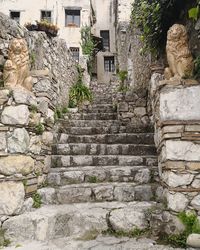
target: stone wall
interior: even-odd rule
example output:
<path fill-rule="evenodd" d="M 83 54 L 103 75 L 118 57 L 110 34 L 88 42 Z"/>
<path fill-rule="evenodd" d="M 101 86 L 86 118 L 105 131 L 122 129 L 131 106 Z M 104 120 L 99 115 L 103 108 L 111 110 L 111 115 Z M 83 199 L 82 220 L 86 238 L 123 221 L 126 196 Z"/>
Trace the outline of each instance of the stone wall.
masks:
<path fill-rule="evenodd" d="M 1 143 L 0 148 L 0 195 L 1 199 L 0 206 L 0 222 L 6 220 L 8 216 L 19 214 L 31 209 L 33 204 L 33 199 L 31 198 L 40 186 L 44 185 L 51 162 L 51 146 L 53 142 L 54 114 L 57 107 L 66 107 L 68 100 L 69 87 L 76 81 L 77 75 L 76 65 L 73 61 L 64 41 L 57 38 L 51 38 L 42 32 L 29 32 L 7 17 L 0 13 L 0 79 L 1 83 L 0 94 L 0 139 Z M 33 81 L 33 91 L 31 92 L 20 87 L 10 90 L 4 87 L 2 74 L 3 70 L 3 66 L 8 57 L 8 49 L 10 41 L 16 37 L 25 38 L 28 44 L 29 50 Z"/>
<path fill-rule="evenodd" d="M 0 77 L 1 81 L 1 73 L 4 63 L 7 58 L 9 44 L 12 38 L 16 37 L 20 37 L 25 38 L 28 44 L 30 56 L 31 66 L 31 70 L 46 70 L 43 72 L 39 72 L 39 76 L 40 75 L 48 75 L 51 79 L 49 86 L 45 84 L 38 84 L 37 87 L 40 91 L 47 92 L 51 97 L 51 101 L 54 106 L 64 106 L 68 103 L 68 99 L 69 87 L 76 81 L 77 73 L 76 67 L 74 62 L 68 49 L 65 41 L 61 39 L 48 37 L 45 32 L 28 32 L 25 28 L 21 27 L 14 21 L 10 19 L 5 15 L 0 13 Z M 38 72 L 33 72 L 34 76 L 38 74 Z"/>
<path fill-rule="evenodd" d="M 150 123 L 149 117 L 147 111 L 147 93 L 148 95 L 147 89 L 141 88 L 136 90 L 132 89 L 129 90 L 125 93 L 118 93 L 116 97 L 117 106 L 118 118 L 121 122 L 124 125 L 128 125 L 138 127 L 144 127 L 149 125 Z"/>
<path fill-rule="evenodd" d="M 200 197 L 199 193 L 200 189 L 200 125 L 200 98 L 200 88 L 199 83 L 191 80 L 184 80 L 172 85 L 170 82 L 162 81 L 162 76 L 158 74 L 154 74 L 151 80 L 151 84 L 150 88 L 152 109 L 153 113 L 153 119 L 155 126 L 155 141 L 159 156 L 159 170 L 161 182 L 164 190 L 164 195 L 167 201 L 168 208 L 174 212 L 178 212 L 192 209 L 199 212 L 200 208 Z"/>

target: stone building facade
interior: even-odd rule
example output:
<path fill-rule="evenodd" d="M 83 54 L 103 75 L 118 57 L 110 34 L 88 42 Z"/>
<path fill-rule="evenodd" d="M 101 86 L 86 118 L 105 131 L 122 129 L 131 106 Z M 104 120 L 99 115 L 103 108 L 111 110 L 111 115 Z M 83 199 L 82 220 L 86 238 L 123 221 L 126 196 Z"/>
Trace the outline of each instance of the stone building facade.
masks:
<path fill-rule="evenodd" d="M 98 37 L 102 37 L 104 46 L 104 50 L 98 53 L 95 58 L 96 62 L 96 72 L 99 82 L 109 82 L 112 77 L 116 72 L 116 65 L 117 61 L 116 56 L 116 41 L 115 37 L 116 33 L 115 26 L 117 19 L 117 12 L 118 0 L 101 1 L 97 0 L 60 0 L 56 1 L 52 0 L 37 0 L 33 3 L 29 1 L 23 0 L 11 1 L 13 0 L 0 0 L 0 8 L 1 12 L 9 16 L 21 25 L 30 22 L 34 22 L 37 20 L 45 19 L 55 24 L 60 28 L 59 33 L 59 37 L 65 40 L 67 44 L 67 46 L 71 51 L 75 60 L 79 61 L 80 63 L 84 65 L 85 61 L 82 56 L 81 41 L 81 28 L 85 26 L 91 26 L 93 35 Z M 123 17 L 129 15 L 128 13 L 124 13 Z M 125 10 L 121 10 L 121 16 L 124 11 Z"/>

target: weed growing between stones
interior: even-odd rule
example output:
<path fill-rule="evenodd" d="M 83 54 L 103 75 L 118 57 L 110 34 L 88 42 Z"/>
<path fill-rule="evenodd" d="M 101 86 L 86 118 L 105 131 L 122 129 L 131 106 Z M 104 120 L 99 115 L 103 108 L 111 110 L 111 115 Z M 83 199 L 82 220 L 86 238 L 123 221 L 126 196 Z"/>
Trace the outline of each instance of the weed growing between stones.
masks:
<path fill-rule="evenodd" d="M 200 224 L 196 214 L 192 213 L 180 212 L 182 213 L 179 213 L 178 217 L 185 227 L 185 230 L 179 234 L 167 235 L 166 234 L 160 235 L 158 242 L 161 243 L 165 244 L 169 244 L 173 246 L 174 247 L 181 247 L 185 248 L 186 246 L 187 237 L 191 234 L 193 233 L 197 233 L 200 234 Z"/>
<path fill-rule="evenodd" d="M 43 124 L 39 123 L 35 126 L 35 132 L 37 135 L 41 135 L 44 131 L 45 129 Z"/>
<path fill-rule="evenodd" d="M 88 178 L 88 182 L 91 183 L 97 183 L 98 181 L 97 177 L 95 176 L 89 176 Z"/>
<path fill-rule="evenodd" d="M 38 109 L 36 105 L 31 105 L 29 108 L 30 112 L 35 113 L 39 112 L 38 111 Z"/>
<path fill-rule="evenodd" d="M 42 204 L 42 199 L 40 194 L 39 193 L 35 193 L 32 197 L 34 202 L 33 204 L 33 208 L 40 208 Z"/>
<path fill-rule="evenodd" d="M 135 228 L 132 230 L 127 232 L 122 230 L 116 230 L 118 231 L 111 229 L 113 228 L 110 228 L 102 232 L 103 235 L 108 235 L 113 236 L 119 238 L 124 237 L 133 238 L 143 236 L 145 236 L 149 234 L 149 229 L 143 229 Z"/>
<path fill-rule="evenodd" d="M 12 242 L 10 240 L 5 237 L 5 230 L 1 228 L 0 229 L 0 248 L 2 247 L 6 247 Z"/>

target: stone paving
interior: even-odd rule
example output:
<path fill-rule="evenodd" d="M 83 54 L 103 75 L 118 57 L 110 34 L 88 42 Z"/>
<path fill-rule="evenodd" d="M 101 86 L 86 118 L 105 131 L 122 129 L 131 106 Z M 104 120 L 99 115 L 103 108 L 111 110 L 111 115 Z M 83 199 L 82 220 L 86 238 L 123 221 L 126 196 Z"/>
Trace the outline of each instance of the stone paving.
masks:
<path fill-rule="evenodd" d="M 27 242 L 17 243 L 11 247 L 6 248 L 6 250 L 15 250 L 17 245 L 17 249 L 22 250 L 181 250 L 181 248 L 173 248 L 168 246 L 158 245 L 152 240 L 148 239 L 138 239 L 120 238 L 100 236 L 97 239 L 88 241 L 83 241 L 77 240 L 70 238 L 62 238 L 58 239 L 48 242 L 37 242 L 33 241 L 31 242 Z M 188 248 L 188 250 L 192 250 L 192 248 Z"/>

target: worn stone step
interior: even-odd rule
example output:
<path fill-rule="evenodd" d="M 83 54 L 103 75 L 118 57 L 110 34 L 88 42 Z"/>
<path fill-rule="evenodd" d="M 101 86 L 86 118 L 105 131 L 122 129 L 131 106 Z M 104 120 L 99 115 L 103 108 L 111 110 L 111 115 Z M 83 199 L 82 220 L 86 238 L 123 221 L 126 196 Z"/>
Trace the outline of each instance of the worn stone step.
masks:
<path fill-rule="evenodd" d="M 104 113 L 111 113 L 116 111 L 116 109 L 113 104 L 93 104 L 92 102 L 92 104 L 86 107 L 83 107 L 83 112 L 89 112 Z"/>
<path fill-rule="evenodd" d="M 150 214 L 146 212 L 151 210 L 156 206 L 156 202 L 104 202 L 100 203 L 85 203 L 61 205 L 52 205 L 44 206 L 34 211 L 25 213 L 21 215 L 9 218 L 4 222 L 2 227 L 5 231 L 6 237 L 16 244 L 26 241 L 36 240 L 42 242 L 65 237 L 72 236 L 76 238 L 84 238 L 92 232 L 96 232 L 98 234 L 112 226 L 124 228 L 128 222 L 130 230 L 136 228 L 143 229 L 148 228 L 150 216 Z M 49 194 L 48 198 L 43 195 L 43 202 L 47 202 L 54 199 L 54 194 L 47 188 L 40 193 Z M 45 249 L 51 250 L 58 249 L 54 247 Z M 67 249 L 71 250 L 70 245 Z M 26 250 L 31 250 L 32 248 L 28 248 Z M 33 248 L 35 249 L 40 250 L 40 248 Z M 129 214 L 128 218 L 125 214 Z"/>
<path fill-rule="evenodd" d="M 135 155 L 139 156 L 148 155 L 155 155 L 156 153 L 156 149 L 154 145 L 150 145 L 130 144 L 109 144 L 89 143 L 68 143 L 66 144 L 59 144 L 55 145 L 52 147 L 52 151 L 54 155 Z"/>
<path fill-rule="evenodd" d="M 92 112 L 88 113 L 78 113 L 72 114 L 70 115 L 71 119 L 78 120 L 113 120 L 117 119 L 117 114 L 116 112 L 108 113 L 97 113 Z"/>
<path fill-rule="evenodd" d="M 66 155 L 58 156 L 60 155 L 55 155 L 53 156 L 52 157 L 52 168 L 60 168 L 64 167 L 66 168 L 70 167 L 83 166 L 135 166 L 139 165 L 154 166 L 157 164 L 157 157 L 154 155 L 137 156 L 117 155 L 78 155 L 70 156 Z"/>
<path fill-rule="evenodd" d="M 94 128 L 102 126 L 101 127 L 113 126 L 114 125 L 119 125 L 119 121 L 115 120 L 116 119 L 105 120 L 99 119 L 101 120 L 95 119 L 97 120 L 87 120 L 82 119 L 78 120 L 70 120 L 68 123 L 69 126 L 71 127 L 75 126 L 73 127 L 94 127 Z"/>
<path fill-rule="evenodd" d="M 126 133 L 110 134 L 106 134 L 86 135 L 74 135 L 64 134 L 65 133 L 57 135 L 57 143 L 61 144 L 70 143 L 89 143 L 96 142 L 94 143 L 113 144 L 117 143 L 126 144 L 154 144 L 154 134 L 152 133 Z"/>
<path fill-rule="evenodd" d="M 120 166 L 122 167 L 116 166 L 87 166 L 83 167 L 79 167 L 73 168 L 75 167 L 67 168 L 57 168 L 51 169 L 51 171 L 48 175 L 48 181 L 49 185 L 53 185 L 60 186 L 68 184 L 77 183 L 82 183 L 86 182 L 90 183 L 109 182 L 129 182 L 133 181 L 139 184 L 144 184 L 156 181 L 158 176 L 157 170 L 157 166 L 152 167 L 140 166 Z"/>
<path fill-rule="evenodd" d="M 94 123 L 92 127 L 90 126 L 86 126 L 88 124 L 81 123 L 85 126 L 79 126 L 81 124 L 76 123 L 77 126 L 72 126 L 72 127 L 66 124 L 66 125 L 60 128 L 60 133 L 65 133 L 73 135 L 87 135 L 102 134 L 109 133 L 113 134 L 122 133 L 139 133 L 152 132 L 152 130 L 147 128 L 131 128 L 124 126 L 112 125 L 112 124 L 109 126 L 94 126 Z"/>
<path fill-rule="evenodd" d="M 66 204 L 88 202 L 94 202 L 117 201 L 121 201 L 125 202 L 136 201 L 149 201 L 153 200 L 156 196 L 157 184 L 146 184 L 138 185 L 138 183 L 132 182 L 131 183 L 125 182 L 107 182 L 103 183 L 91 183 L 69 184 L 64 186 L 52 187 L 51 189 L 51 193 L 54 193 L 54 199 L 51 200 L 55 205 L 55 201 L 58 204 Z M 44 200 L 48 199 L 49 194 L 48 189 L 43 189 L 47 192 L 40 192 L 40 193 Z"/>

